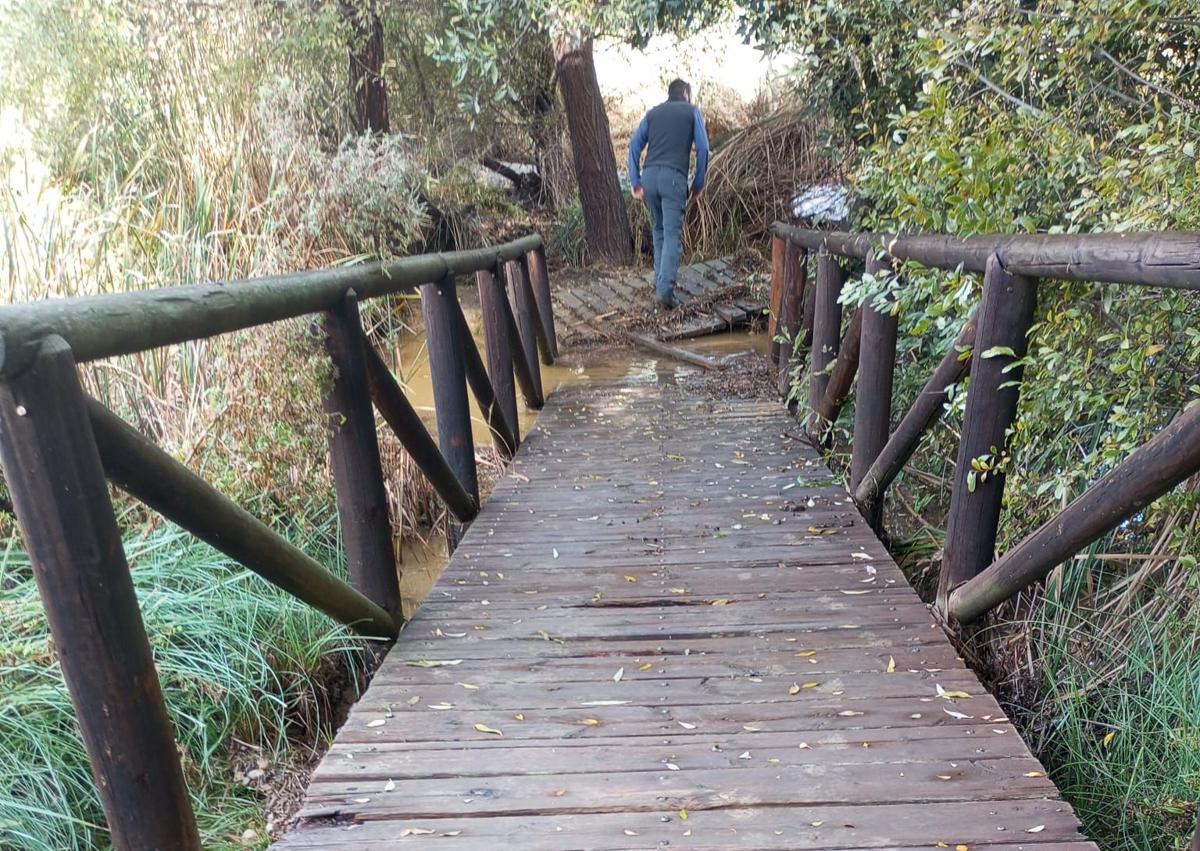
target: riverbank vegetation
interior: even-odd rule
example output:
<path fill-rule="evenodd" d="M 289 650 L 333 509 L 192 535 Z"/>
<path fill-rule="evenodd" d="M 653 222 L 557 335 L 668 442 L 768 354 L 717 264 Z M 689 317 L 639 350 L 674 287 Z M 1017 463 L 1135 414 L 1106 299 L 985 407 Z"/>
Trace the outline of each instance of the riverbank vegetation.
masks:
<path fill-rule="evenodd" d="M 789 9 L 758 3 L 747 27 L 759 38 L 801 51 L 796 86 L 859 151 L 850 170 L 855 227 L 886 232 L 1066 232 L 1200 229 L 1200 175 L 1195 152 L 1200 122 L 1200 19 L 1186 2 L 987 4 L 936 2 L 898 7 L 885 0 L 841 0 Z M 1200 800 L 1200 624 L 1194 614 L 1200 588 L 1195 556 L 1200 540 L 1200 489 L 1193 479 L 1054 572 L 1048 584 L 1002 608 L 982 633 L 967 638 L 1092 837 L 1105 849 L 1184 849 L 1190 841 Z M 1194 293 L 1111 286 L 1044 284 L 1022 384 L 1019 417 L 1004 455 L 993 460 L 1008 475 L 998 548 L 1002 551 L 1047 519 L 1200 395 L 1200 302 Z M 978 297 L 978 279 L 905 269 L 896 288 L 901 320 L 900 374 L 894 410 L 906 409 Z M 888 514 L 913 536 L 898 543 L 918 569 L 935 570 L 965 395 L 962 391 L 905 476 Z M 859 301 L 883 282 L 848 288 Z"/>

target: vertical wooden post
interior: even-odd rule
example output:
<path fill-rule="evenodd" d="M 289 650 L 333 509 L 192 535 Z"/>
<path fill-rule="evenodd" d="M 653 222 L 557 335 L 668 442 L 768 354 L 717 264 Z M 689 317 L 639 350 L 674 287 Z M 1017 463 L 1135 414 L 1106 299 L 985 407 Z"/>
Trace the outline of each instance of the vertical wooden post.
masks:
<path fill-rule="evenodd" d="M 517 442 L 513 429 L 497 399 L 496 393 L 474 340 L 472 333 L 459 304 L 455 301 L 452 305 L 458 330 L 457 337 L 461 345 L 467 383 L 475 398 L 492 435 L 494 447 L 506 458 L 511 458 L 516 451 Z"/>
<path fill-rule="evenodd" d="M 786 246 L 784 262 L 784 282 L 779 311 L 779 317 L 776 336 L 782 337 L 778 361 L 780 373 L 786 374 L 790 372 L 796 352 L 797 338 L 800 334 L 801 307 L 807 286 L 807 251 L 788 242 Z"/>
<path fill-rule="evenodd" d="M 771 243 L 772 252 L 771 261 L 771 276 L 769 300 L 768 329 L 768 336 L 771 343 L 770 352 L 770 363 L 775 366 L 779 366 L 782 343 L 775 339 L 778 335 L 778 322 L 783 300 L 783 291 L 785 284 L 785 261 L 787 242 L 780 236 L 773 233 Z"/>
<path fill-rule="evenodd" d="M 888 306 L 881 310 L 874 305 L 872 300 L 863 305 L 858 384 L 856 393 L 855 416 L 849 491 L 853 493 L 885 445 L 889 435 L 891 404 L 897 340 L 897 319 Z M 882 513 L 882 500 L 875 500 L 867 510 L 867 520 L 877 532 L 881 531 Z M 890 271 L 890 265 L 873 256 L 867 261 L 867 272 L 877 276 Z"/>
<path fill-rule="evenodd" d="M 842 269 L 837 259 L 825 249 L 821 249 L 817 256 L 817 276 L 814 309 L 814 320 L 810 360 L 809 435 L 817 440 L 824 431 L 823 421 L 818 413 L 829 382 L 829 367 L 837 358 L 841 332 L 842 308 L 838 301 L 843 283 Z"/>
<path fill-rule="evenodd" d="M 511 428 L 515 440 L 519 443 L 520 435 L 513 366 L 513 355 L 506 325 L 506 316 L 498 300 L 507 298 L 503 288 L 492 270 L 483 270 L 475 273 L 481 308 L 488 373 L 499 405 Z"/>
<path fill-rule="evenodd" d="M 1028 334 L 1036 307 L 1037 280 L 1007 273 L 994 253 L 987 261 L 971 367 L 971 377 L 961 437 L 958 450 L 938 592 L 939 606 L 944 613 L 950 591 L 982 571 L 993 559 L 997 527 L 1002 504 L 1004 474 L 990 471 L 985 477 L 971 466 L 976 459 L 987 455 L 998 461 L 1005 448 L 1006 432 L 1016 417 L 1022 368 L 1007 369 L 1026 354 Z"/>
<path fill-rule="evenodd" d="M 0 385 L 0 459 L 39 590 L 60 664 L 75 710 L 115 849 L 123 850 L 160 848 L 200 851 L 201 846 L 171 727 L 122 544 L 70 348 L 60 336 L 47 337 L 31 369 Z"/>
<path fill-rule="evenodd" d="M 448 278 L 440 282 L 421 285 L 420 289 L 429 356 L 440 450 L 465 491 L 478 503 L 479 493 L 462 347 L 457 337 L 458 327 L 455 312 L 457 297 L 453 280 Z M 462 526 L 451 520 L 448 524 L 448 546 L 453 550 L 461 536 Z"/>
<path fill-rule="evenodd" d="M 525 259 L 541 325 L 545 342 L 545 346 L 542 352 L 543 364 L 552 365 L 558 357 L 558 349 L 550 285 L 544 247 L 539 247 L 528 252 Z"/>
<path fill-rule="evenodd" d="M 366 371 L 366 340 L 361 326 L 355 291 L 351 290 L 338 307 L 324 313 L 326 349 L 334 367 L 333 383 L 323 403 L 330 420 L 330 462 L 337 495 L 338 510 L 351 584 L 371 600 L 390 613 L 398 613 L 400 605 L 399 583 L 386 490 L 383 477 L 375 419 Z"/>
<path fill-rule="evenodd" d="M 536 308 L 528 282 L 525 265 L 521 260 L 506 261 L 504 270 L 510 297 L 510 302 L 514 307 L 515 318 L 522 347 L 529 370 L 531 381 L 535 388 L 539 399 L 544 399 L 544 395 L 538 358 L 538 338 Z"/>

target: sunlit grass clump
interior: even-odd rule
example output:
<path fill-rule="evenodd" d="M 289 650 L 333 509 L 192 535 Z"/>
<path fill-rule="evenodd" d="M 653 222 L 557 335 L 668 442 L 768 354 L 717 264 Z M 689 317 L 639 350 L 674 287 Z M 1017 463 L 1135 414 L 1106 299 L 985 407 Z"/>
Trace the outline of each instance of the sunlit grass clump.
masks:
<path fill-rule="evenodd" d="M 247 828 L 265 839 L 263 794 L 235 777 L 237 759 L 258 756 L 276 767 L 328 733 L 335 697 L 326 690 L 333 681 L 352 682 L 360 667 L 359 644 L 347 630 L 172 526 L 128 532 L 126 549 L 167 704 L 183 755 L 183 763 L 206 848 L 236 847 Z M 0 846 L 15 851 L 55 851 L 108 847 L 108 838 L 87 759 L 25 554 L 11 546 L 0 561 Z M 340 571 L 334 522 L 318 515 L 297 543 L 321 562 Z"/>

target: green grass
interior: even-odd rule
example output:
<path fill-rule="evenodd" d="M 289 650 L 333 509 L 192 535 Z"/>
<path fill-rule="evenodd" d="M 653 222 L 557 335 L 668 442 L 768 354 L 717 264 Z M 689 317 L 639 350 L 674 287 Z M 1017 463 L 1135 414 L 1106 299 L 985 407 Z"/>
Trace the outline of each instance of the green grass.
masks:
<path fill-rule="evenodd" d="M 286 765 L 294 747 L 288 735 L 309 740 L 330 722 L 325 683 L 336 662 L 356 671 L 360 662 L 355 641 L 345 630 L 172 526 L 126 534 L 126 548 L 172 721 L 186 754 L 184 765 L 206 848 L 234 847 L 243 830 L 253 827 L 263 837 L 263 801 L 260 793 L 234 780 L 229 747 L 234 740 L 257 748 L 272 762 Z M 67 692 L 49 642 L 48 632 L 26 558 L 13 539 L 0 561 L 0 846 L 15 851 L 59 851 L 108 847 L 108 837 Z M 295 541 L 320 561 L 340 570 L 335 525 L 325 512 L 311 512 L 311 531 Z"/>
<path fill-rule="evenodd" d="M 1077 606 L 1047 599 L 1037 620 L 1032 622 L 1031 648 L 1039 673 L 1032 683 L 1039 697 L 1028 706 L 1030 742 L 1083 822 L 1085 833 L 1102 848 L 1123 851 L 1163 851 L 1187 848 L 1195 823 L 1200 791 L 1200 624 L 1182 608 L 1165 621 L 1135 613 L 1119 627 L 1112 618 L 1081 615 Z"/>

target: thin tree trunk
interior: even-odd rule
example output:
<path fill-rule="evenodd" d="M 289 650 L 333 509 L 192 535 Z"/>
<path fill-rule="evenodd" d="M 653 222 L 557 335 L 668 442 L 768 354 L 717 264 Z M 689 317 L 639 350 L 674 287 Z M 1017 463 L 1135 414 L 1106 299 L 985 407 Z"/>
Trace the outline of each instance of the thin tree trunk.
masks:
<path fill-rule="evenodd" d="M 599 87 L 594 64 L 592 38 L 588 35 L 555 39 L 555 53 L 559 85 L 565 108 L 588 245 L 592 258 L 617 263 L 629 263 L 632 259 L 632 239 L 626 206 L 619 181 L 608 121 Z"/>
<path fill-rule="evenodd" d="M 349 49 L 349 67 L 348 82 L 354 105 L 353 119 L 356 132 L 380 135 L 390 132 L 387 90 L 382 74 L 384 60 L 383 27 L 373 0 L 356 0 L 356 2 L 342 2 L 342 12 L 353 27 Z"/>

